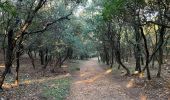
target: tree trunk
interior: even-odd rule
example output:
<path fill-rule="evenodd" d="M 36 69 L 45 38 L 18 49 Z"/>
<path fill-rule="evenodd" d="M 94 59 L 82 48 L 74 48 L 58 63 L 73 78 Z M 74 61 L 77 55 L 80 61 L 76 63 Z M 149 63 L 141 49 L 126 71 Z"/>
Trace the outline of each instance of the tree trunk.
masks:
<path fill-rule="evenodd" d="M 141 72 L 141 63 L 140 65 L 141 61 L 140 63 L 141 59 L 140 55 L 141 56 L 140 44 L 140 40 L 141 34 L 140 36 L 139 28 L 136 26 L 134 26 L 135 32 L 135 38 L 136 42 L 135 49 L 135 56 L 136 62 L 136 66 L 135 70 L 139 72 Z"/>
<path fill-rule="evenodd" d="M 59 59 L 58 60 L 59 68 L 61 68 L 61 62 L 62 58 L 60 52 L 59 54 Z"/>
<path fill-rule="evenodd" d="M 34 51 L 34 58 L 37 58 L 37 54 L 35 50 Z"/>
<path fill-rule="evenodd" d="M 45 54 L 46 52 L 45 57 L 45 63 L 48 62 L 48 49 L 46 48 Z"/>
<path fill-rule="evenodd" d="M 50 56 L 51 57 L 47 57 L 47 59 L 43 67 L 44 70 L 45 68 L 46 70 L 47 66 L 51 60 L 52 57 Z"/>
<path fill-rule="evenodd" d="M 66 54 L 64 58 L 62 60 L 61 58 L 60 64 L 60 68 L 61 66 L 64 62 L 65 61 L 66 61 L 69 56 L 69 49 L 68 49 Z"/>
<path fill-rule="evenodd" d="M 144 59 L 142 55 L 141 56 L 141 65 L 144 65 Z"/>
<path fill-rule="evenodd" d="M 104 43 L 104 49 L 105 59 L 104 59 L 107 65 L 109 65 L 109 55 L 105 45 Z"/>
<path fill-rule="evenodd" d="M 152 66 L 150 67 L 154 68 L 155 64 L 155 58 L 156 60 L 155 55 L 152 60 Z"/>
<path fill-rule="evenodd" d="M 6 56 L 5 65 L 5 69 L 0 78 L 0 89 L 2 89 L 2 86 L 6 75 L 11 69 L 12 64 L 13 50 L 14 49 L 13 44 L 13 34 L 14 34 L 12 29 L 10 29 L 7 35 L 8 39 L 7 49 Z"/>
<path fill-rule="evenodd" d="M 117 63 L 123 67 L 126 71 L 126 75 L 130 75 L 130 70 L 123 64 L 121 60 L 120 49 L 120 42 L 121 36 L 120 38 L 120 33 L 117 34 L 117 39 L 114 43 L 115 49 L 115 54 Z"/>
<path fill-rule="evenodd" d="M 3 42 L 2 41 L 2 46 L 4 58 L 4 63 L 6 59 L 6 58 L 5 54 L 6 56 L 5 44 L 6 39 L 6 35 L 4 35 Z"/>
<path fill-rule="evenodd" d="M 44 54 L 43 50 L 39 50 L 40 59 L 41 63 L 41 65 L 44 65 Z"/>
<path fill-rule="evenodd" d="M 31 61 L 33 67 L 35 70 L 35 65 L 33 56 L 31 50 L 28 50 L 28 55 Z"/>
<path fill-rule="evenodd" d="M 161 67 L 163 62 L 162 61 L 163 51 L 161 47 L 159 50 L 159 55 L 158 64 L 158 68 L 157 77 L 161 77 Z"/>
<path fill-rule="evenodd" d="M 111 69 L 113 67 L 114 59 L 114 47 L 112 45 L 111 57 Z"/>
<path fill-rule="evenodd" d="M 161 47 L 159 49 L 159 62 L 158 60 L 159 65 L 158 70 L 157 77 L 161 77 L 161 68 L 163 61 L 163 48 L 161 44 Z M 164 42 L 165 26 L 164 28 L 162 25 L 159 33 L 159 43 L 163 44 Z"/>
<path fill-rule="evenodd" d="M 15 84 L 18 86 L 19 82 L 19 72 L 20 62 L 19 57 L 20 59 L 20 52 L 19 49 L 16 53 L 16 61 L 17 59 L 16 63 L 17 61 L 16 72 Z"/>
<path fill-rule="evenodd" d="M 71 59 L 72 59 L 73 55 L 73 50 L 70 46 L 68 49 L 69 50 L 68 53 L 68 58 Z"/>
<path fill-rule="evenodd" d="M 126 75 L 130 75 L 130 71 L 129 70 L 122 62 L 120 57 L 120 53 L 119 50 L 116 50 L 115 55 L 116 55 L 116 59 L 119 65 L 121 65 L 126 71 Z M 118 66 L 118 68 L 119 68 L 119 67 Z"/>
<path fill-rule="evenodd" d="M 144 71 L 146 67 L 147 73 L 147 79 L 150 80 L 151 80 L 151 78 L 149 66 L 149 61 L 150 63 L 149 58 L 149 50 L 148 50 L 146 37 L 143 31 L 143 29 L 144 28 L 140 27 L 142 37 L 144 42 L 144 46 L 146 54 L 146 59 L 145 66 L 143 70 Z"/>

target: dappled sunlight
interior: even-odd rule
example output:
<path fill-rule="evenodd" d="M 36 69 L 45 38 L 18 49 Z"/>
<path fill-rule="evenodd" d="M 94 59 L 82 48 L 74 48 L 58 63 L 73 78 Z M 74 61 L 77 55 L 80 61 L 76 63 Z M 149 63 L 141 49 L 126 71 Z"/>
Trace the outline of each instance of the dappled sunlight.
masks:
<path fill-rule="evenodd" d="M 139 74 L 139 71 L 135 71 L 134 74 Z"/>
<path fill-rule="evenodd" d="M 27 84 L 31 84 L 32 81 L 33 83 L 33 80 L 26 80 L 22 83 Z M 37 81 L 43 80 L 41 79 L 39 80 L 34 80 L 34 82 Z"/>
<path fill-rule="evenodd" d="M 88 79 L 75 82 L 75 84 L 88 83 L 92 83 L 96 81 L 96 80 L 104 75 L 106 75 L 112 72 L 112 69 L 109 69 L 104 72 L 96 75 L 95 75 L 92 77 Z M 83 72 L 85 73 L 81 73 L 80 76 L 82 77 L 87 75 L 87 72 Z"/>
<path fill-rule="evenodd" d="M 86 74 L 87 76 L 87 72 L 83 72 L 85 73 L 81 73 L 80 76 L 81 77 L 85 76 Z"/>
<path fill-rule="evenodd" d="M 36 83 L 41 83 L 53 80 L 56 80 L 68 77 L 71 75 L 68 73 L 66 75 L 62 75 L 54 77 L 45 77 L 41 79 L 38 79 L 26 80 L 20 83 L 20 84 L 27 85 L 33 84 Z M 16 84 L 4 83 L 3 86 L 3 88 L 8 89 L 19 86 Z"/>
<path fill-rule="evenodd" d="M 4 87 L 2 88 L 9 89 L 13 87 L 12 84 L 10 84 L 6 83 L 2 85 Z"/>
<path fill-rule="evenodd" d="M 143 72 L 139 74 L 139 78 L 144 78 L 144 73 Z"/>
<path fill-rule="evenodd" d="M 6 66 L 4 64 L 0 64 L 0 68 L 4 68 Z"/>
<path fill-rule="evenodd" d="M 140 95 L 140 100 L 147 100 L 147 96 L 145 95 Z"/>
<path fill-rule="evenodd" d="M 37 83 L 43 83 L 43 82 L 52 80 L 57 79 L 68 77 L 71 75 L 68 73 L 66 75 L 62 75 L 55 77 L 46 77 L 41 79 L 27 80 L 22 83 L 28 84 Z"/>
<path fill-rule="evenodd" d="M 126 87 L 129 88 L 133 87 L 134 85 L 134 79 L 132 79 L 127 83 Z"/>
<path fill-rule="evenodd" d="M 16 87 L 18 87 L 18 84 L 12 83 L 14 84 L 7 83 L 5 83 L 1 86 L 6 89 L 10 89 Z"/>
<path fill-rule="evenodd" d="M 69 65 L 63 65 L 60 67 L 65 68 L 69 67 L 67 66 Z"/>
<path fill-rule="evenodd" d="M 105 74 L 108 74 L 112 72 L 112 69 L 107 69 L 109 70 L 106 70 Z"/>
<path fill-rule="evenodd" d="M 125 100 L 139 99 L 137 100 L 158 99 L 166 100 L 170 95 L 170 40 L 170 0 L 88 0 L 0 0 L 0 30 L 0 43 L 1 47 L 0 54 L 0 100 L 13 100 L 17 99 L 24 100 L 44 100 L 48 99 L 57 100 Z"/>
<path fill-rule="evenodd" d="M 102 76 L 102 74 L 98 74 L 100 75 L 97 75 L 89 79 L 80 81 L 75 82 L 75 84 L 87 83 L 88 85 L 88 83 L 92 83 L 96 80 Z"/>
<path fill-rule="evenodd" d="M 144 78 L 144 72 L 140 72 L 140 73 L 137 71 L 135 71 L 132 75 L 138 76 L 140 78 Z"/>

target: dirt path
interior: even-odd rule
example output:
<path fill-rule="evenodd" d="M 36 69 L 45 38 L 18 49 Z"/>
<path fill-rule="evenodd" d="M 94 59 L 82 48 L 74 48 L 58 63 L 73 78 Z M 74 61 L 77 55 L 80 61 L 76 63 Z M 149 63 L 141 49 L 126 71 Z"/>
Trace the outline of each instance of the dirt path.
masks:
<path fill-rule="evenodd" d="M 71 84 L 71 89 L 70 96 L 66 99 L 69 100 L 132 100 L 129 96 L 124 93 L 121 85 L 113 80 L 110 73 L 112 71 L 110 70 L 106 70 L 102 69 L 101 64 L 100 66 L 97 62 L 97 59 L 91 59 L 87 61 L 85 61 L 81 64 L 80 71 L 80 72 L 74 75 L 73 78 L 74 81 L 72 85 Z"/>

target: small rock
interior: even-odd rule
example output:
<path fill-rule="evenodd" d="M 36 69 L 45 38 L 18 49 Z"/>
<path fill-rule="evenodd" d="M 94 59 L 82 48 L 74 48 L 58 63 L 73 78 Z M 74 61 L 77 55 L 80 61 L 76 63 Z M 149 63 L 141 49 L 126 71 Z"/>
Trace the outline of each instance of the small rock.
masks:
<path fill-rule="evenodd" d="M 121 73 L 126 73 L 123 71 L 121 71 Z"/>
<path fill-rule="evenodd" d="M 1 97 L 0 100 L 5 100 L 5 99 Z"/>
<path fill-rule="evenodd" d="M 170 73 L 170 70 L 168 70 L 168 73 Z"/>

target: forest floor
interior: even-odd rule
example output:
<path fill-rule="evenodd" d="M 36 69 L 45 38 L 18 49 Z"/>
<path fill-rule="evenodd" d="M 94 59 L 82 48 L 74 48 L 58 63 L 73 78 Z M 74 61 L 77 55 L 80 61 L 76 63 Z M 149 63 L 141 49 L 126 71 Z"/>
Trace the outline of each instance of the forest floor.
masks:
<path fill-rule="evenodd" d="M 14 84 L 15 78 L 15 70 L 16 66 L 14 61 L 14 65 L 12 67 L 12 74 L 7 74 L 6 79 L 3 85 L 4 92 L 0 92 L 0 100 L 57 100 L 63 100 L 63 98 L 69 94 L 69 89 L 71 80 L 68 68 L 68 65 L 66 64 L 63 65 L 63 68 L 54 68 L 56 69 L 55 72 L 51 71 L 53 68 L 53 66 L 46 66 L 48 67 L 44 70 L 41 68 L 43 67 L 38 59 L 35 59 L 35 64 L 36 68 L 35 69 L 32 67 L 30 59 L 26 56 L 27 57 L 22 56 L 20 62 L 21 62 L 19 74 L 19 86 L 17 86 Z M 1 57 L 0 64 L 0 73 L 1 75 L 4 69 L 4 64 L 2 59 Z M 75 64 L 73 63 L 68 63 L 73 65 Z"/>
<path fill-rule="evenodd" d="M 123 77 L 124 73 L 123 71 L 119 71 L 116 69 L 109 69 L 109 67 L 105 65 L 97 63 L 97 59 L 90 59 L 92 60 L 85 61 L 81 63 L 80 71 L 76 73 L 72 76 L 73 78 L 73 82 L 71 86 L 70 96 L 67 97 L 67 100 L 170 100 L 170 87 L 167 87 L 167 81 L 166 81 L 162 78 L 156 79 L 151 80 L 153 81 L 148 81 L 144 78 L 139 78 L 135 76 L 127 77 L 129 76 L 124 76 Z"/>
<path fill-rule="evenodd" d="M 120 82 L 113 82 L 116 80 L 113 80 L 111 74 L 112 70 L 111 69 L 105 70 L 101 67 L 104 67 L 98 64 L 96 59 L 92 59 L 88 61 L 85 61 L 81 64 L 80 71 L 74 74 L 73 77 L 73 82 L 71 86 L 70 96 L 66 99 L 69 100 L 130 100 L 130 97 L 124 93 L 124 91 L 121 85 L 123 85 L 118 83 Z"/>
<path fill-rule="evenodd" d="M 119 71 L 115 65 L 111 70 L 108 66 L 98 63 L 97 59 L 93 58 L 88 60 L 76 61 L 69 61 L 63 65 L 62 69 L 57 69 L 55 73 L 51 71 L 52 66 L 48 66 L 44 72 L 38 59 L 36 61 L 36 69 L 32 68 L 30 60 L 26 57 L 22 57 L 21 61 L 20 76 L 20 83 L 19 87 L 17 87 L 11 83 L 14 83 L 15 69 L 15 65 L 13 65 L 12 71 L 13 71 L 11 75 L 7 75 L 4 86 L 3 84 L 4 92 L 0 92 L 0 100 L 64 100 L 65 96 L 67 100 L 170 100 L 170 79 L 168 73 L 165 74 L 169 77 L 163 78 L 153 78 L 151 82 L 144 78 L 139 78 L 136 76 L 124 76 L 125 72 L 121 69 Z M 2 63 L 0 66 L 0 74 L 4 68 Z"/>

